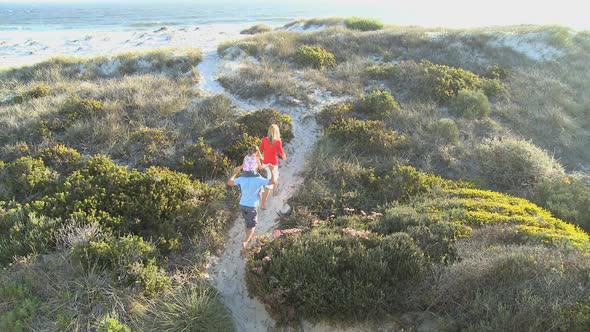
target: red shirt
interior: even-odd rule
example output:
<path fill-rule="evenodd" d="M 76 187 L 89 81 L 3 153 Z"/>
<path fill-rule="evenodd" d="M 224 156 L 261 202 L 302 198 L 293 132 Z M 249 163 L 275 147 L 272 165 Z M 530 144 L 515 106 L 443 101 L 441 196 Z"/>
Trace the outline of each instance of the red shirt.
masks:
<path fill-rule="evenodd" d="M 263 155 L 263 163 L 266 164 L 278 165 L 279 160 L 278 159 L 278 155 L 284 155 L 284 153 L 281 140 L 278 140 L 271 144 L 268 138 L 264 137 L 261 142 L 259 149 Z"/>

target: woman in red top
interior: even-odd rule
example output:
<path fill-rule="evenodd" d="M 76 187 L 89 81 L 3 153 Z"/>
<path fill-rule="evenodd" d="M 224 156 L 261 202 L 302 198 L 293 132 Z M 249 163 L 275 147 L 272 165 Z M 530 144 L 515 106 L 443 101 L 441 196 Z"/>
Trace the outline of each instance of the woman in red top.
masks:
<path fill-rule="evenodd" d="M 272 124 L 268 130 L 268 136 L 263 138 L 259 148 L 263 156 L 263 164 L 270 164 L 270 170 L 274 173 L 275 183 L 273 187 L 273 194 L 274 196 L 278 195 L 279 158 L 280 155 L 282 159 L 286 161 L 287 157 L 283 149 L 278 125 Z M 265 190 L 263 194 L 263 198 L 261 202 L 261 208 L 266 209 L 266 202 L 270 193 L 270 190 Z"/>

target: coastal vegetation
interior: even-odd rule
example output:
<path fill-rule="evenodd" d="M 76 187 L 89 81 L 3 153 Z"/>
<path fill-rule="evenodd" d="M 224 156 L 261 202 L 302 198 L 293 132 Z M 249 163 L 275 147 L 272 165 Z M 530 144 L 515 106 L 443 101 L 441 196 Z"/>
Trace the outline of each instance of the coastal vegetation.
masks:
<path fill-rule="evenodd" d="M 424 320 L 439 331 L 504 331 L 538 330 L 585 331 L 590 323 L 590 149 L 590 95 L 590 35 L 560 27 L 516 27 L 461 30 L 389 26 L 368 18 L 325 18 L 294 22 L 276 30 L 260 24 L 242 32 L 254 35 L 220 45 L 221 83 L 227 93 L 209 94 L 199 90 L 201 51 L 192 49 L 166 49 L 87 58 L 59 57 L 30 66 L 0 71 L 0 330 L 97 331 L 234 331 L 236 324 L 205 276 L 210 257 L 222 252 L 229 227 L 237 217 L 237 192 L 224 185 L 231 168 L 240 163 L 249 146 L 257 145 L 271 123 L 278 124 L 288 149 L 297 135 L 319 129 L 318 139 L 305 157 L 303 183 L 287 201 L 290 208 L 280 215 L 276 231 L 262 235 L 247 255 L 245 277 L 250 294 L 260 300 L 279 325 L 297 325 L 303 320 L 345 324 L 391 324 L 388 329 L 413 330 Z M 234 104 L 235 99 L 248 99 L 257 109 L 246 113 Z M 284 114 L 283 106 L 304 110 L 299 120 Z"/>
<path fill-rule="evenodd" d="M 307 161 L 304 186 L 288 201 L 292 211 L 281 218 L 279 229 L 259 241 L 248 261 L 246 278 L 250 292 L 257 296 L 279 323 L 294 324 L 302 319 L 348 324 L 363 322 L 380 322 L 409 313 L 420 313 L 414 322 L 430 318 L 440 330 L 582 330 L 588 325 L 588 238 L 585 203 L 590 189 L 586 174 L 573 171 L 587 168 L 590 155 L 581 148 L 588 140 L 587 98 L 582 95 L 587 85 L 578 71 L 588 73 L 585 34 L 560 28 L 521 28 L 460 30 L 384 27 L 378 32 L 351 30 L 333 20 L 327 21 L 323 30 L 317 28 L 322 22 L 305 23 L 313 32 L 296 33 L 281 31 L 221 45 L 217 52 L 228 59 L 247 59 L 243 68 L 254 71 L 262 64 L 267 68 L 280 68 L 281 75 L 298 82 L 286 90 L 269 90 L 297 99 L 302 93 L 342 95 L 341 101 L 326 105 L 315 116 L 324 131 Z M 335 66 L 301 66 L 301 50 L 313 48 L 334 54 Z M 245 90 L 250 81 L 237 74 L 231 77 Z M 513 48 L 513 40 L 524 40 L 528 47 Z M 314 105 L 312 98 L 302 100 L 305 105 Z M 417 327 L 402 324 L 401 329 Z"/>
<path fill-rule="evenodd" d="M 0 311 L 0 327 L 21 332 L 29 329 L 123 331 L 152 328 L 174 331 L 180 329 L 233 330 L 233 323 L 216 293 L 201 276 L 209 256 L 220 251 L 229 225 L 235 219 L 236 195 L 220 181 L 252 142 L 243 142 L 240 135 L 259 138 L 271 123 L 279 123 L 287 143 L 292 137 L 291 118 L 269 107 L 243 115 L 224 95 L 202 96 L 192 88 L 200 77 L 195 67 L 201 59 L 198 50 L 160 50 L 151 52 L 82 59 L 52 59 L 33 66 L 0 72 L 4 102 L 0 106 L 2 133 L 0 155 L 0 251 L 2 303 Z"/>

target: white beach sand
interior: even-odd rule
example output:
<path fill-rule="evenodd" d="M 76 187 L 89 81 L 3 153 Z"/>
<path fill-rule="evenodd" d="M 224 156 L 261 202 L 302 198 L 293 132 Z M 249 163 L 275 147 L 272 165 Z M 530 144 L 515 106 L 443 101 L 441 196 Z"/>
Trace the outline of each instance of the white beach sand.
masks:
<path fill-rule="evenodd" d="M 217 24 L 187 27 L 167 27 L 157 28 L 147 31 L 97 31 L 65 30 L 53 32 L 47 31 L 13 31 L 0 33 L 0 68 L 12 67 L 32 64 L 59 55 L 87 56 L 100 55 L 109 55 L 129 51 L 134 51 L 166 47 L 191 47 L 200 49 L 204 52 L 214 51 L 221 42 L 225 40 L 243 37 L 239 32 L 243 29 L 248 27 L 252 24 Z"/>

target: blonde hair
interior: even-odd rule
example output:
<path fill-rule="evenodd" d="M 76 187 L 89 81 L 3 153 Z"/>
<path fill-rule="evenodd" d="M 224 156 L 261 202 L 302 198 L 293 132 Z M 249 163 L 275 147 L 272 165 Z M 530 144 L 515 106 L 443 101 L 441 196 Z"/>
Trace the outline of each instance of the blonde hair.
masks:
<path fill-rule="evenodd" d="M 251 146 L 248 150 L 248 154 L 251 155 L 255 154 L 259 152 L 259 150 L 258 146 Z"/>
<path fill-rule="evenodd" d="M 271 124 L 268 130 L 268 137 L 271 143 L 273 143 L 276 141 L 281 141 L 280 132 L 278 125 L 274 124 Z"/>

